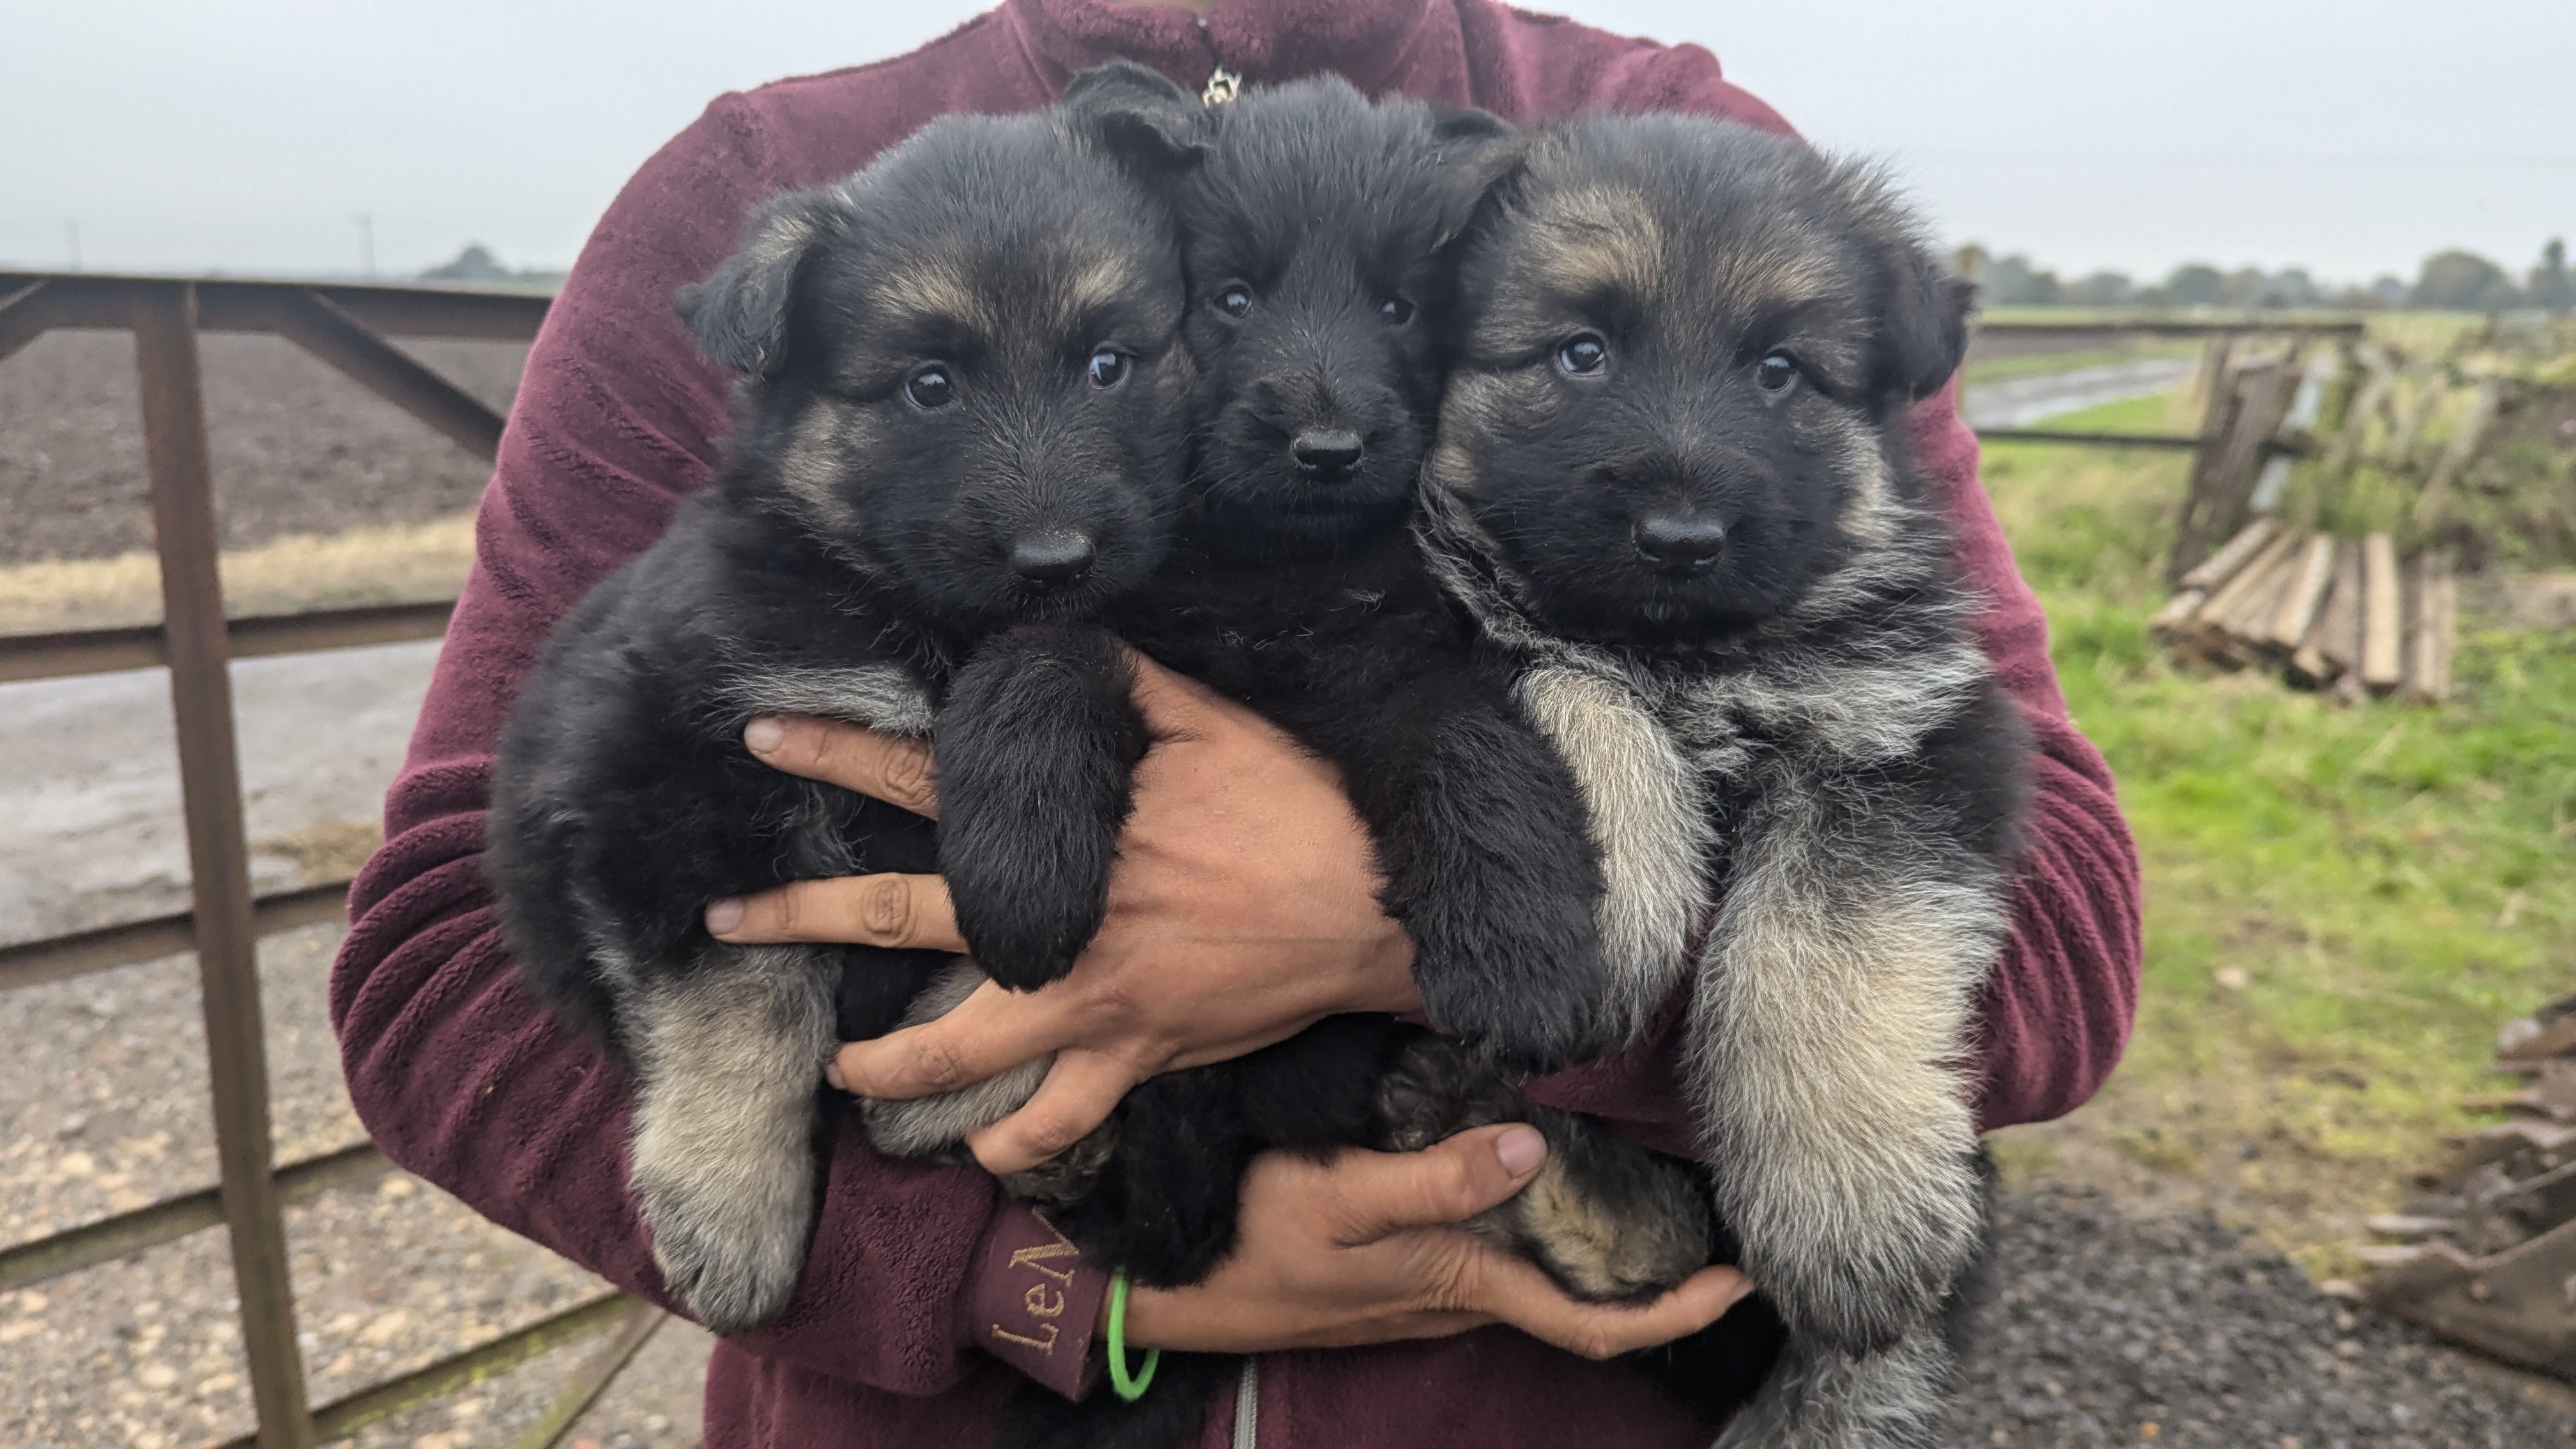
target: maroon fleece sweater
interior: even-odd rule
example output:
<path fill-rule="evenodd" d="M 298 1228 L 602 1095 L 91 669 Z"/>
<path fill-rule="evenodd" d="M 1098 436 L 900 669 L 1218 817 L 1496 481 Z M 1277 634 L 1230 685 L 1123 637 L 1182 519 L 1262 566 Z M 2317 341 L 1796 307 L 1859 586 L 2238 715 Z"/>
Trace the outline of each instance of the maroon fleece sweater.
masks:
<path fill-rule="evenodd" d="M 1628 40 L 1484 0 L 1224 0 L 1210 17 L 1088 0 L 1013 0 L 918 51 L 893 60 L 725 96 L 642 168 L 600 222 L 538 337 L 479 518 L 477 553 L 404 768 L 387 796 L 385 845 L 358 880 L 331 998 L 354 1103 L 387 1155 L 499 1221 L 641 1294 L 668 1303 L 623 1179 L 629 1083 L 525 992 L 501 943 L 479 858 L 497 733 L 547 631 L 594 583 L 647 545 L 716 466 L 729 380 L 697 356 L 670 298 L 731 250 L 748 209 L 775 191 L 835 180 L 943 111 L 1010 112 L 1047 104 L 1074 70 L 1121 54 L 1151 63 L 1195 90 L 1219 63 L 1258 83 L 1335 69 L 1365 89 L 1482 106 L 1521 122 L 1594 108 L 1695 110 L 1786 131 L 1771 109 L 1726 82 L 1707 51 Z M 1072 1392 L 1103 1278 L 974 1170 L 881 1159 L 845 1113 L 831 1144 L 826 1196 L 806 1274 L 782 1321 L 716 1348 L 705 1416 L 710 1446 L 956 1445 L 978 1442 L 1021 1373 Z M 2132 1019 L 2139 959 L 2137 866 L 2103 760 L 2071 726 L 2045 650 L 2045 627 L 1976 479 L 1976 445 L 1944 395 L 1914 420 L 1972 580 L 1986 595 L 1980 639 L 2033 723 L 2040 748 L 2036 812 L 2013 938 L 1984 1000 L 1974 1072 L 1985 1126 L 2047 1119 L 2082 1103 L 2113 1067 Z M 1267 1354 L 1258 1367 L 1259 1443 L 1413 1448 L 1450 1443 L 1704 1445 L 1711 1435 L 1621 1366 L 1591 1364 L 1501 1328 L 1375 1349 Z M 1679 1152 L 1692 1148 L 1667 1027 L 1624 1058 L 1540 1083 L 1534 1096 L 1610 1117 L 1627 1132 Z M 1231 1431 L 1229 1412 L 1211 1415 L 1210 1444 Z"/>

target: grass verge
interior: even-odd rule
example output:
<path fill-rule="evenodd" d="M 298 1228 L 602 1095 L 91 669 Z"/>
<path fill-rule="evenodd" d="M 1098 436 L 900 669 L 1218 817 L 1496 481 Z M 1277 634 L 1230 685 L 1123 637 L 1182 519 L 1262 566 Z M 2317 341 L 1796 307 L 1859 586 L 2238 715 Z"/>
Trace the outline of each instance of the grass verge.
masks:
<path fill-rule="evenodd" d="M 2407 1172 L 2435 1157 L 2438 1134 L 2486 1120 L 2459 1107 L 2462 1095 L 2495 1085 L 2486 1069 L 2500 1022 L 2576 987 L 2576 641 L 2565 635 L 2481 629 L 2461 641 L 2458 696 L 2438 711 L 2376 701 L 2345 709 L 2262 676 L 2178 673 L 2149 644 L 2145 621 L 2160 599 L 2159 565 L 2188 465 L 2187 456 L 2003 444 L 1988 450 L 1984 477 L 2021 564 L 2051 614 L 2054 658 L 2077 720 L 2110 760 L 2145 864 L 2147 959 L 2138 1034 L 2106 1092 L 2067 1121 L 2000 1133 L 1996 1148 L 2014 1174 L 2091 1181 L 2139 1196 L 2219 1206 L 2253 1223 L 2321 1275 L 2348 1270 L 2363 1218 L 2403 1197 Z M 2063 427 L 2120 430 L 2168 425 L 2167 402 L 2150 398 L 2059 421 Z"/>
<path fill-rule="evenodd" d="M 235 615 L 276 613 L 451 597 L 461 585 L 472 557 L 472 516 L 463 514 L 418 524 L 366 528 L 331 536 L 288 536 L 256 548 L 223 554 L 220 567 L 228 612 Z M 161 618 L 157 560 L 146 551 L 103 559 L 57 560 L 0 567 L 0 635 L 148 624 Z"/>

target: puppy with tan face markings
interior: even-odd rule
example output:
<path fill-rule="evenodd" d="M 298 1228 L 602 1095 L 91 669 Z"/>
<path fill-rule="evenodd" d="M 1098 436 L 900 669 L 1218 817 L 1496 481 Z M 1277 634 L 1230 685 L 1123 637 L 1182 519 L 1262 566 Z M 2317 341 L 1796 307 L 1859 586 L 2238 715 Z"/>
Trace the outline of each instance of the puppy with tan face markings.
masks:
<path fill-rule="evenodd" d="M 1680 983 L 1691 982 L 1686 1061 L 1718 1212 L 1789 1336 L 1781 1363 L 1721 1442 L 1733 1446 L 1934 1444 L 1951 1360 L 1942 1314 L 1981 1251 L 1985 1189 L 1964 1081 L 1973 1003 L 2002 946 L 2027 767 L 2023 725 L 1974 642 L 1947 532 L 1908 455 L 1907 411 L 1946 382 L 1964 350 L 1970 289 L 1941 270 L 1904 209 L 1876 175 L 1768 134 L 1693 117 L 1580 119 L 1539 138 L 1462 261 L 1462 337 L 1425 478 L 1425 547 L 1448 587 L 1517 668 L 1517 695 L 1582 783 L 1606 883 L 1599 909 L 1614 1022 L 1633 1031 Z M 1708 1361 L 1687 1343 L 1663 1356 L 1675 1366 Z"/>
<path fill-rule="evenodd" d="M 946 958 L 857 947 L 724 945 L 703 928 L 704 904 L 800 878 L 936 867 L 928 826 L 873 801 L 767 769 L 742 746 L 745 722 L 765 713 L 808 712 L 915 737 L 930 731 L 933 701 L 984 673 L 1021 678 L 1035 657 L 1092 659 L 1114 674 L 1120 655 L 1077 623 L 1149 577 L 1165 554 L 1182 483 L 1192 368 L 1177 339 L 1185 288 L 1168 213 L 1138 179 L 1164 152 L 1137 157 L 1077 94 L 1052 113 L 937 120 L 846 182 L 777 199 L 754 218 L 746 245 L 680 302 L 704 350 L 739 376 L 724 471 L 651 549 L 603 582 L 556 629 L 516 704 L 500 750 L 486 852 L 507 939 L 531 984 L 625 1064 L 637 1083 L 629 1176 L 666 1282 L 698 1319 L 721 1333 L 775 1318 L 802 1270 L 816 1202 L 815 1132 L 821 1064 L 844 1034 L 888 1031 Z M 1090 702 L 1126 759 L 1049 782 L 1103 822 L 1064 848 L 1105 867 L 1139 740 L 1121 690 Z"/>

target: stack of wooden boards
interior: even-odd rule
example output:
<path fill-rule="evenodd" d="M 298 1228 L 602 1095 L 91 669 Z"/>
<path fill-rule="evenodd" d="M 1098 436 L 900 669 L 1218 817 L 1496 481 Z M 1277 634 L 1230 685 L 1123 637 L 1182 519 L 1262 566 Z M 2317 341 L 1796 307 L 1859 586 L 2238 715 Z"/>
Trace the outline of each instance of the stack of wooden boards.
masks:
<path fill-rule="evenodd" d="M 2214 339 L 2197 385 L 2205 413 L 2167 568 L 2176 593 L 2152 620 L 2155 633 L 2181 661 L 2281 671 L 2292 684 L 2436 702 L 2450 695 L 2462 572 L 2493 575 L 2576 564 L 2576 318 L 2531 317 L 2467 328 L 2443 346 L 2414 348 L 2295 332 L 2267 343 L 2252 337 Z"/>
<path fill-rule="evenodd" d="M 2401 1213 L 2372 1217 L 2369 1229 L 2388 1243 L 2362 1248 L 2359 1255 L 2375 1269 L 2361 1293 L 2376 1308 L 2511 1362 L 2576 1379 L 2576 998 L 2552 1003 L 2531 1018 L 2510 1023 L 2499 1039 L 2498 1070 L 2523 1076 L 2527 1084 L 2517 1092 L 2471 1100 L 2469 1107 L 2507 1110 L 2508 1122 L 2446 1137 L 2451 1160 L 2417 1179 L 2426 1191 Z"/>
<path fill-rule="evenodd" d="M 2391 534 L 2376 532 L 2354 540 L 2286 526 L 2278 518 L 2257 517 L 2214 553 L 2184 573 L 2177 591 L 2150 621 L 2154 635 L 2180 658 L 2225 667 L 2277 668 L 2304 686 L 2435 701 L 2449 697 L 2459 592 L 2446 554 L 2423 552 L 2401 566 Z"/>

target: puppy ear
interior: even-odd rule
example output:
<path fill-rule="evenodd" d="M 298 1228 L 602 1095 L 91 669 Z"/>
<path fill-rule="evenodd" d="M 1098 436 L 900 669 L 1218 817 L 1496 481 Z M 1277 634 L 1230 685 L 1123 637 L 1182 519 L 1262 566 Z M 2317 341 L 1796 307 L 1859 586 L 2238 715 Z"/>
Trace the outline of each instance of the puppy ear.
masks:
<path fill-rule="evenodd" d="M 1875 258 L 1883 289 L 1878 312 L 1881 327 L 1872 389 L 1880 395 L 1919 400 L 1941 389 L 1964 358 L 1977 291 L 1973 283 L 1952 273 L 1926 240 L 1922 225 L 1885 169 L 1862 162 L 1830 162 L 1801 151 L 1802 164 L 1826 167 L 1828 193 L 1838 199 L 1845 224 Z"/>
<path fill-rule="evenodd" d="M 849 215 L 835 192 L 807 190 L 775 197 L 754 214 L 745 243 L 703 281 L 682 287 L 675 296 L 676 308 L 708 357 L 746 377 L 774 377 L 784 367 L 789 309 L 796 278 L 807 256 Z"/>
<path fill-rule="evenodd" d="M 1459 108 L 1435 113 L 1432 128 L 1444 179 L 1452 177 L 1463 195 L 1472 200 L 1480 199 L 1520 167 L 1527 154 L 1527 137 L 1509 122 L 1490 112 L 1476 108 Z"/>
<path fill-rule="evenodd" d="M 1208 154 L 1205 108 L 1199 99 L 1158 71 L 1137 62 L 1121 59 L 1080 71 L 1069 82 L 1060 105 L 1069 127 L 1111 154 L 1149 174 L 1171 173 L 1196 164 Z"/>
<path fill-rule="evenodd" d="M 1938 391 L 1959 367 L 1966 349 L 1978 290 L 1976 284 L 1949 271 L 1929 249 L 1916 242 L 1908 245 L 1898 264 L 1886 325 L 1887 371 L 1891 389 L 1901 388 L 1909 401 L 1918 401 Z"/>

